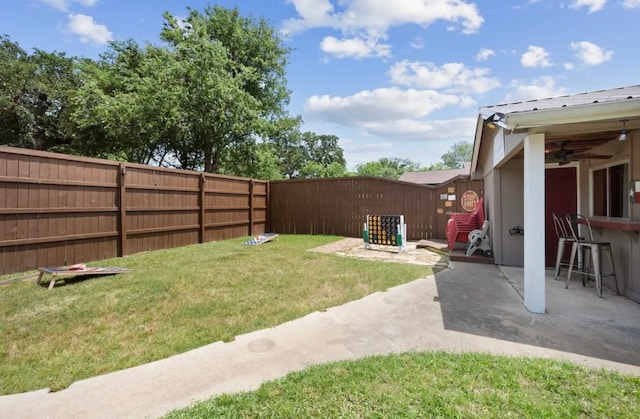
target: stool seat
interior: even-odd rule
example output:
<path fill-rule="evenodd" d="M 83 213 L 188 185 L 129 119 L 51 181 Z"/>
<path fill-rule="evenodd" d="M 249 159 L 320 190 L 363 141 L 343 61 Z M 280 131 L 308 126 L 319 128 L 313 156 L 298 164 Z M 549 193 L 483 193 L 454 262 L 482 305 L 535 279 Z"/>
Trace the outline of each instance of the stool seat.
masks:
<path fill-rule="evenodd" d="M 587 218 L 578 214 L 568 214 L 567 221 L 574 237 L 573 237 L 569 267 L 565 288 L 568 288 L 571 277 L 576 256 L 581 257 L 585 262 L 585 254 L 588 250 L 590 266 L 588 268 L 586 263 L 579 265 L 577 271 L 583 275 L 583 286 L 586 286 L 588 279 L 585 277 L 592 276 L 595 280 L 598 297 L 602 297 L 602 277 L 613 276 L 616 288 L 616 293 L 619 294 L 619 289 L 610 242 L 594 240 L 590 224 Z M 602 253 L 608 253 L 611 269 L 610 273 L 603 274 L 602 269 Z M 578 220 L 586 225 L 588 229 L 588 239 L 584 239 L 577 234 L 577 228 Z"/>

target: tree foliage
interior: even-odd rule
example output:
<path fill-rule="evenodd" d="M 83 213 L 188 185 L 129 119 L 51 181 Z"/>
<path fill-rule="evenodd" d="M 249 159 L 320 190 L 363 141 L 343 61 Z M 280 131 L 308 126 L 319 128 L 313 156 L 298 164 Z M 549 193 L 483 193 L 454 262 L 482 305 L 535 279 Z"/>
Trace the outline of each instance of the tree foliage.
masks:
<path fill-rule="evenodd" d="M 463 168 L 465 162 L 469 162 L 471 160 L 473 151 L 473 147 L 471 143 L 464 141 L 460 141 L 453 144 L 447 153 L 441 156 L 443 162 L 446 168 L 452 169 L 456 169 Z"/>
<path fill-rule="evenodd" d="M 286 84 L 285 72 L 289 51 L 279 32 L 264 20 L 240 15 L 239 10 L 213 6 L 200 11 L 189 8 L 185 20 L 165 12 L 160 45 L 140 45 L 132 40 L 112 42 L 98 60 L 67 58 L 62 54 L 37 51 L 30 55 L 6 37 L 0 38 L 0 135 L 4 144 L 195 170 L 272 179 L 341 176 L 346 175 L 346 164 L 338 137 L 301 131 L 301 117 L 286 114 L 285 109 L 291 95 Z"/>
<path fill-rule="evenodd" d="M 64 53 L 49 53 L 37 49 L 30 55 L 16 43 L 11 41 L 7 36 L 0 36 L 0 144 L 43 150 L 61 149 L 69 143 L 69 102 L 79 83 L 76 68 L 76 59 L 66 57 Z"/>
<path fill-rule="evenodd" d="M 285 72 L 286 61 L 289 51 L 277 31 L 265 21 L 241 16 L 236 8 L 231 10 L 216 6 L 206 8 L 203 13 L 192 9 L 182 25 L 174 16 L 166 13 L 161 38 L 170 45 L 172 61 L 164 63 L 172 70 L 171 85 L 166 87 L 177 94 L 177 100 L 183 115 L 182 122 L 187 128 L 179 152 L 179 158 L 199 163 L 207 172 L 229 171 L 230 167 L 237 164 L 250 153 L 255 152 L 256 137 L 267 133 L 267 126 L 282 116 L 290 94 L 286 87 Z"/>
<path fill-rule="evenodd" d="M 278 160 L 278 166 L 283 177 L 288 179 L 303 178 L 338 177 L 347 175 L 346 164 L 342 149 L 339 145 L 339 138 L 332 135 L 320 135 L 310 132 L 300 132 L 301 119 L 288 117 L 279 121 L 269 138 L 268 143 L 271 151 Z"/>
<path fill-rule="evenodd" d="M 420 164 L 407 159 L 397 158 L 381 158 L 377 161 L 369 162 L 357 166 L 356 170 L 356 174 L 360 176 L 371 176 L 382 177 L 390 179 L 398 179 L 405 171 L 415 171 L 420 170 Z"/>

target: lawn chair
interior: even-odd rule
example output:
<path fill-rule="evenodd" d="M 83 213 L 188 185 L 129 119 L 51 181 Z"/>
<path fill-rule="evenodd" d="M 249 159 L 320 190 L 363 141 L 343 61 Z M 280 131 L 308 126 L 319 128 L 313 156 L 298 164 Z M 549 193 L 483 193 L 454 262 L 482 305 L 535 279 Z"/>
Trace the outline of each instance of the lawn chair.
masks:
<path fill-rule="evenodd" d="M 446 232 L 450 251 L 452 251 L 456 242 L 467 243 L 469 240 L 469 234 L 475 230 L 481 230 L 485 221 L 483 198 L 480 198 L 473 212 L 469 213 L 452 213 L 449 220 L 448 220 Z"/>

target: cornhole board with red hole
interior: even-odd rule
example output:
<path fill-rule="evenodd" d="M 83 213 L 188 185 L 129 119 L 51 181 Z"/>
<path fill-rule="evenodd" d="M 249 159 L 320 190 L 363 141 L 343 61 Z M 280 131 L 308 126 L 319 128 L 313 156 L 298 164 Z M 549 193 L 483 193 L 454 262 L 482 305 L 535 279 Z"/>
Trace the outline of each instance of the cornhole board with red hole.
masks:
<path fill-rule="evenodd" d="M 87 267 L 83 265 L 72 265 L 74 266 L 56 267 L 42 267 L 37 269 L 40 273 L 37 280 L 37 284 L 41 284 L 45 274 L 51 275 L 51 277 L 48 288 L 50 290 L 54 287 L 55 281 L 61 276 L 72 276 L 95 275 L 113 275 L 132 271 L 131 269 L 119 267 Z"/>
<path fill-rule="evenodd" d="M 273 233 L 265 233 L 262 235 L 260 235 L 253 238 L 245 242 L 244 244 L 247 245 L 253 246 L 262 244 L 273 240 L 277 238 L 279 234 Z"/>

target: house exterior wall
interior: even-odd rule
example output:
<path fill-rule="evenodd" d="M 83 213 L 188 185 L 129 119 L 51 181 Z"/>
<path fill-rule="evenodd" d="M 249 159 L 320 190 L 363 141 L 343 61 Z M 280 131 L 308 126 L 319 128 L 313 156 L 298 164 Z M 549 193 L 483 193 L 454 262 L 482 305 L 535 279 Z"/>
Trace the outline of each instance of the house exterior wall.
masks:
<path fill-rule="evenodd" d="M 503 165 L 499 164 L 505 157 L 516 149 L 516 145 L 512 144 L 513 137 L 507 135 L 508 151 L 505 147 L 505 140 L 504 131 L 500 129 L 496 131 L 485 131 L 485 134 L 494 133 L 483 138 L 483 142 L 478 154 L 476 173 L 471 175 L 484 179 L 485 212 L 487 217 L 490 221 L 489 232 L 493 249 L 495 263 L 499 265 L 523 266 L 524 260 L 524 243 L 523 236 L 511 236 L 508 230 L 515 226 L 523 226 L 524 200 L 523 186 L 524 182 L 524 159 L 517 159 L 507 160 Z"/>
<path fill-rule="evenodd" d="M 524 223 L 524 193 L 523 189 L 524 181 L 524 159 L 512 159 L 499 168 L 499 177 L 497 184 L 500 190 L 499 199 L 496 201 L 500 209 L 500 217 L 502 221 L 500 230 L 494 233 L 501 238 L 501 264 L 511 266 L 523 266 L 524 262 L 524 236 L 520 235 L 510 235 L 509 230 L 517 226 L 523 227 Z"/>
<path fill-rule="evenodd" d="M 640 232 L 626 232 L 607 228 L 593 227 L 594 240 L 610 242 L 614 259 L 616 274 L 621 293 L 635 301 L 640 301 Z M 615 162 L 629 162 L 630 181 L 640 180 L 640 136 L 637 132 L 630 134 L 625 142 L 612 141 L 590 151 L 594 153 L 612 155 L 611 159 L 605 161 L 599 160 L 586 160 L 580 163 L 579 178 L 579 198 L 578 212 L 588 216 L 594 215 L 591 206 L 592 195 L 590 179 L 592 170 Z M 629 218 L 633 221 L 640 221 L 640 204 L 630 204 L 629 211 Z M 611 289 L 616 289 L 612 277 L 603 278 L 603 283 Z M 606 255 L 603 259 L 604 270 L 608 272 L 608 260 Z"/>

